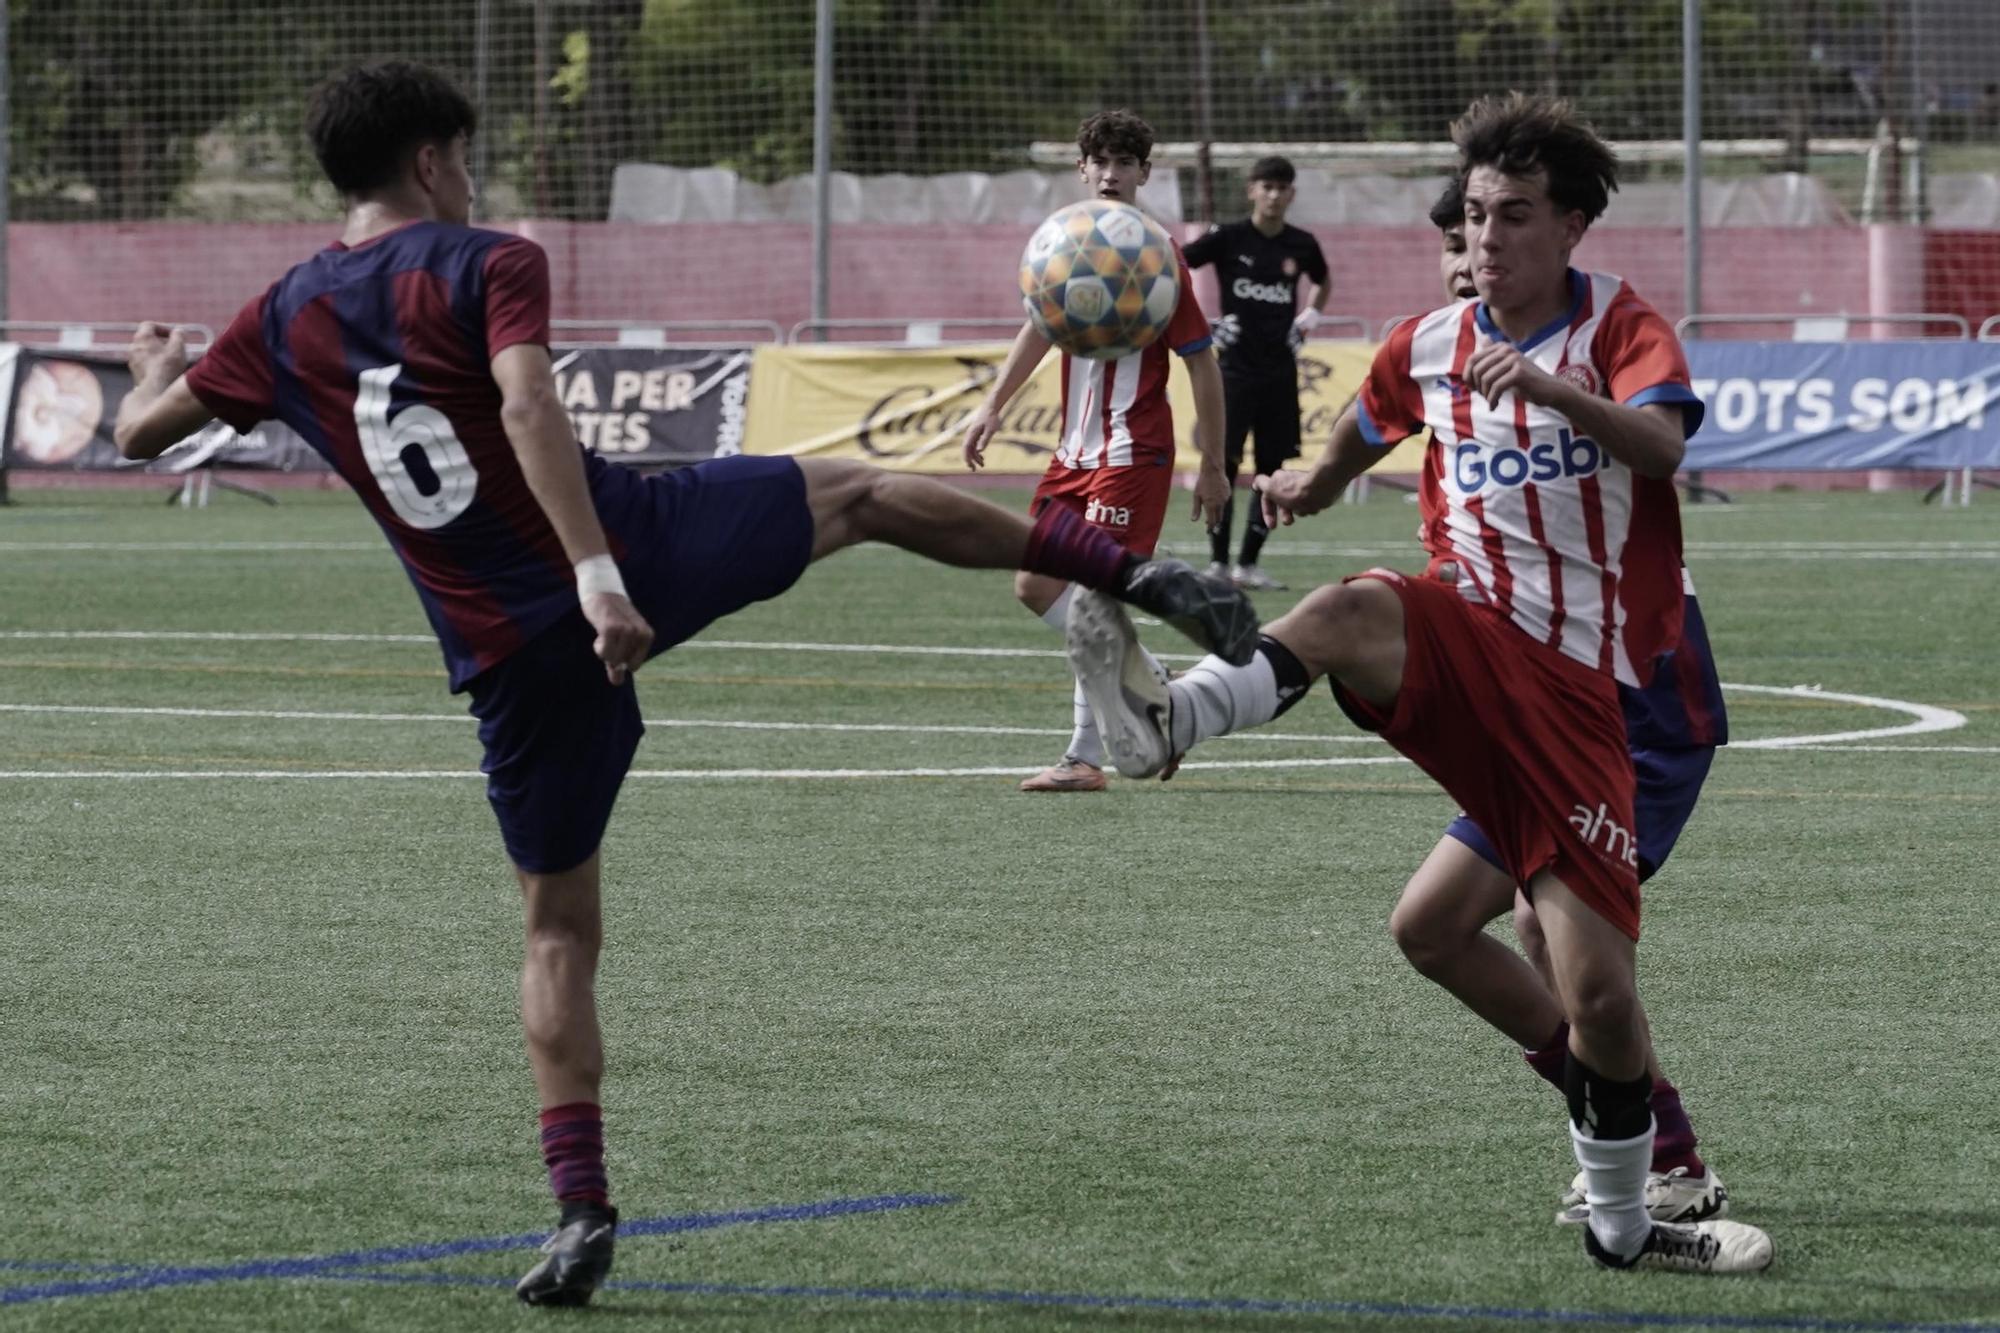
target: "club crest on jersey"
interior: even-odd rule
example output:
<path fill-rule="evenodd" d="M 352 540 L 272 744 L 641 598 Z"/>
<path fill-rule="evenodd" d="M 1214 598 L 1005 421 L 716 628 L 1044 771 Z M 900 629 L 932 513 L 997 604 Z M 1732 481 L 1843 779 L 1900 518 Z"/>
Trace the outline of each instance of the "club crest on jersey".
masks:
<path fill-rule="evenodd" d="M 1595 369 L 1587 363 L 1572 362 L 1561 367 L 1556 374 L 1559 379 L 1575 386 L 1587 394 L 1598 397 L 1602 391 L 1601 381 Z"/>
<path fill-rule="evenodd" d="M 1283 259 L 1281 266 L 1281 272 L 1288 278 L 1296 275 L 1298 271 L 1298 264 L 1294 258 L 1288 256 Z"/>
<path fill-rule="evenodd" d="M 1575 436 L 1566 428 L 1561 428 L 1555 441 L 1535 441 L 1525 449 L 1514 448 L 1494 449 L 1475 443 L 1462 443 L 1453 450 L 1454 479 L 1461 493 L 1479 493 L 1490 484 L 1508 489 L 1565 478 L 1591 477 L 1609 463 L 1598 443 L 1586 436 Z"/>

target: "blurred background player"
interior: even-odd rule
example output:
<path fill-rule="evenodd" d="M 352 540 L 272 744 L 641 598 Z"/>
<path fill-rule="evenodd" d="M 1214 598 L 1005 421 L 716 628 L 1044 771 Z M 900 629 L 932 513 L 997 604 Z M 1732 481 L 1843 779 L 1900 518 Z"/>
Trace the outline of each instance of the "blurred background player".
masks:
<path fill-rule="evenodd" d="M 643 729 L 630 672 L 725 614 L 786 591 L 812 561 L 861 540 L 885 541 L 957 566 L 1030 569 L 1051 579 L 1113 589 L 1247 661 L 1255 622 L 1243 595 L 1176 562 L 1145 562 L 1064 507 L 1046 508 L 1034 523 L 940 483 L 838 461 L 732 457 L 645 478 L 579 448 L 551 371 L 548 258 L 528 239 L 467 226 L 473 191 L 467 156 L 475 109 L 441 74 L 394 61 L 352 70 L 315 91 L 306 124 L 319 163 L 348 206 L 341 240 L 289 272 L 240 313 L 197 365 L 188 369 L 180 331 L 142 325 L 129 356 L 137 385 L 120 406 L 115 437 L 125 457 L 154 457 L 218 416 L 240 432 L 281 419 L 326 457 L 374 517 L 402 561 L 442 646 L 452 691 L 468 693 L 480 727 L 489 797 L 523 893 L 527 929 L 520 1006 L 540 1106 L 541 1143 L 561 1221 L 516 1294 L 528 1304 L 584 1305 L 612 1262 L 617 1220 L 605 1169 L 600 1088 L 604 1061 L 593 987 L 601 941 L 599 842 Z"/>
<path fill-rule="evenodd" d="M 1324 310 L 1329 294 L 1327 262 L 1314 235 L 1284 220 L 1296 193 L 1294 166 L 1284 157 L 1270 155 L 1252 165 L 1247 186 L 1249 217 L 1217 226 L 1185 248 L 1189 267 L 1216 266 L 1222 313 L 1212 326 L 1223 375 L 1225 402 L 1225 466 L 1233 495 L 1210 530 L 1213 574 L 1231 576 L 1239 586 L 1256 590 L 1284 587 L 1258 564 L 1268 533 L 1259 503 L 1250 503 L 1241 553 L 1233 571 L 1229 565 L 1234 482 L 1243 458 L 1246 437 L 1254 437 L 1254 474 L 1269 475 L 1300 452 L 1300 413 L 1296 356 Z"/>
<path fill-rule="evenodd" d="M 1223 383 L 1212 350 L 1208 323 L 1196 300 L 1186 264 L 1179 255 L 1180 300 L 1164 333 L 1141 351 L 1105 361 L 1063 355 L 1061 371 L 1062 439 L 1031 501 L 1031 514 L 1063 507 L 1141 556 L 1152 554 L 1160 535 L 1174 480 L 1175 438 L 1167 392 L 1170 349 L 1182 359 L 1191 380 L 1196 414 L 1194 435 L 1201 460 L 1195 491 L 1194 515 L 1213 525 L 1226 510 L 1230 489 L 1222 459 Z M 1077 168 L 1092 198 L 1136 205 L 1139 188 L 1150 178 L 1153 131 L 1143 119 L 1126 110 L 1095 113 L 1079 126 Z M 1052 346 L 1030 321 L 1022 326 L 986 400 L 969 421 L 962 454 L 969 469 L 979 469 L 1007 404 L 1028 380 Z M 1073 734 L 1060 762 L 1021 782 L 1022 792 L 1091 792 L 1105 789 L 1104 749 L 1080 685 L 1073 690 Z M 1072 587 L 1065 581 L 1026 571 L 1016 577 L 1016 597 L 1060 634 L 1066 622 Z"/>
<path fill-rule="evenodd" d="M 1408 961 L 1521 1046 L 1531 1069 L 1562 1090 L 1568 1034 L 1536 912 L 1477 823 L 1461 813 L 1404 889 L 1391 917 L 1391 932 Z M 1681 637 L 1673 651 L 1660 657 L 1645 688 L 1619 684 L 1620 703 L 1636 779 L 1634 826 L 1640 883 L 1646 883 L 1663 866 L 1693 810 L 1718 746 L 1726 741 L 1726 718 L 1716 671 L 1698 604 L 1685 573 Z M 1657 1127 L 1646 1191 L 1648 1214 L 1661 1222 L 1691 1222 L 1727 1214 L 1727 1190 L 1697 1152 L 1697 1138 L 1678 1091 L 1651 1052 L 1652 1106 Z M 1441 236 L 1440 267 L 1446 302 L 1477 299 L 1465 235 L 1463 186 L 1454 178 L 1429 213 Z M 1514 928 L 1532 966 L 1484 931 L 1487 924 L 1512 909 Z M 1558 1221 L 1581 1224 L 1589 1216 L 1580 1180 L 1564 1198 Z"/>
<path fill-rule="evenodd" d="M 1568 1032 L 1562 1055 L 1572 1145 L 1586 1181 L 1585 1253 L 1600 1266 L 1712 1273 L 1762 1271 L 1773 1259 L 1768 1235 L 1730 1219 L 1668 1224 L 1650 1217 L 1645 1194 L 1655 1140 L 1649 1039 L 1635 981 L 1640 908 L 1635 779 L 1617 685 L 1640 686 L 1679 638 L 1683 596 L 1675 473 L 1703 411 L 1672 328 L 1619 277 L 1572 270 L 1568 260 L 1616 186 L 1616 157 L 1564 101 L 1520 94 L 1478 101 L 1452 126 L 1465 193 L 1465 235 L 1479 296 L 1396 326 L 1312 472 L 1281 471 L 1258 483 L 1272 521 L 1321 511 L 1395 443 L 1429 428 L 1421 529 L 1432 563 L 1422 578 L 1379 569 L 1315 590 L 1269 628 L 1248 668 L 1205 659 L 1167 685 L 1143 668 L 1126 615 L 1094 594 L 1077 596 L 1067 636 L 1071 660 L 1096 707 L 1109 752 L 1127 775 L 1167 772 L 1194 743 L 1272 721 L 1326 674 L 1344 711 L 1423 769 L 1475 819 L 1514 882 L 1528 886 Z"/>

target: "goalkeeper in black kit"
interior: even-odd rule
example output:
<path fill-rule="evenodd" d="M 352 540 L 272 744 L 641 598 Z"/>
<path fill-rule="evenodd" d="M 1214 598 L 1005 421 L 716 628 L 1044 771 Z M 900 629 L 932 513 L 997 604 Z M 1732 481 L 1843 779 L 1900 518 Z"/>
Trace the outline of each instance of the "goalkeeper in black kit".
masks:
<path fill-rule="evenodd" d="M 1255 437 L 1255 474 L 1268 475 L 1300 453 L 1300 416 L 1296 354 L 1317 322 L 1329 294 L 1327 265 L 1316 238 L 1284 220 L 1295 195 L 1295 171 L 1288 159 L 1272 156 L 1255 162 L 1246 188 L 1251 212 L 1245 220 L 1220 225 L 1184 248 L 1190 268 L 1214 264 L 1219 281 L 1222 314 L 1211 329 L 1220 354 L 1225 390 L 1225 460 L 1232 480 L 1240 469 L 1247 437 Z M 1283 588 L 1257 564 L 1269 532 L 1258 504 L 1251 502 L 1241 554 L 1232 570 L 1229 560 L 1233 500 L 1211 530 L 1211 574 L 1230 577 L 1246 590 Z"/>

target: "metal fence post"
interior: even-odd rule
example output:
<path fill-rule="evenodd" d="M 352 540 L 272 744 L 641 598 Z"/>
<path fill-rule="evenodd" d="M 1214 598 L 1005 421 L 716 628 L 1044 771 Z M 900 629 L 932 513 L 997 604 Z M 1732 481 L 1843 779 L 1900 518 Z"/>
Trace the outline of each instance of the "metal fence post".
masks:
<path fill-rule="evenodd" d="M 813 164 L 814 194 L 811 311 L 814 321 L 823 321 L 829 317 L 829 271 L 831 207 L 830 190 L 833 83 L 833 36 L 834 0 L 816 0 L 814 71 L 814 131 Z"/>

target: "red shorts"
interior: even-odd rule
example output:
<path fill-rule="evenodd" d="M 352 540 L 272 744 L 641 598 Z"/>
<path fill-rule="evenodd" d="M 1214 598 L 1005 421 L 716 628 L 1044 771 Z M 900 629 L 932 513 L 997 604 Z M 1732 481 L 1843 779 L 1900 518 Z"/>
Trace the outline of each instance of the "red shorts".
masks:
<path fill-rule="evenodd" d="M 1455 587 L 1374 569 L 1357 577 L 1379 579 L 1398 593 L 1404 611 L 1406 656 L 1401 688 L 1389 714 L 1335 687 L 1341 705 L 1358 724 L 1376 732 L 1439 783 L 1488 834 L 1500 860 L 1521 885 L 1550 870 L 1587 905 L 1634 940 L 1639 936 L 1640 908 L 1634 816 L 1635 779 L 1616 685 L 1610 677 L 1528 637 L 1495 610 L 1468 602 Z"/>
<path fill-rule="evenodd" d="M 1164 458 L 1158 464 L 1084 469 L 1051 463 L 1038 486 L 1030 506 L 1030 514 L 1039 514 L 1048 503 L 1059 503 L 1079 514 L 1085 522 L 1103 529 L 1128 550 L 1143 557 L 1151 556 L 1158 542 L 1173 486 L 1173 468 Z"/>

